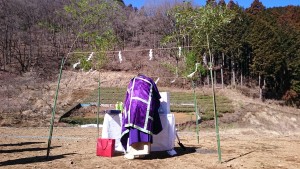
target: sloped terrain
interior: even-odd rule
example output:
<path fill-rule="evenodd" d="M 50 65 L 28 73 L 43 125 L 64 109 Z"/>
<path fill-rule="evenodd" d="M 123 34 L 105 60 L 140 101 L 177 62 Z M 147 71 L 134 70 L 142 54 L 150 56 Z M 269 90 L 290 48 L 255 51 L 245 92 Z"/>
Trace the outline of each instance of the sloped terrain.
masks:
<path fill-rule="evenodd" d="M 57 81 L 44 82 L 34 77 L 30 72 L 22 76 L 5 75 L 7 80 L 1 82 L 1 88 L 0 125 L 16 127 L 22 126 L 26 127 L 35 126 L 49 126 L 49 123 L 54 102 L 55 93 L 57 86 Z M 240 127 L 251 127 L 284 133 L 285 132 L 294 131 L 299 129 L 300 111 L 294 108 L 281 106 L 268 100 L 264 103 L 257 99 L 250 98 L 243 95 L 233 89 L 217 89 L 217 94 L 226 97 L 232 101 L 234 113 L 226 113 L 220 119 L 220 125 L 232 125 Z M 126 87 L 130 79 L 137 74 L 119 71 L 101 72 L 94 71 L 90 72 L 74 71 L 65 70 L 62 75 L 58 96 L 55 120 L 57 124 L 59 118 L 68 110 L 85 99 L 98 87 L 99 77 L 101 87 Z M 168 87 L 169 90 L 184 92 L 192 92 L 191 88 L 176 88 Z M 214 120 L 202 122 L 201 127 L 214 127 Z M 195 92 L 210 94 L 211 88 L 197 88 Z M 178 121 L 184 121 L 184 119 L 190 119 L 190 117 L 182 117 L 178 114 Z M 157 86 L 162 90 L 167 89 L 164 87 L 160 87 L 160 81 Z"/>
<path fill-rule="evenodd" d="M 300 146 L 300 132 L 299 128 L 300 114 L 299 109 L 281 106 L 273 101 L 268 100 L 264 102 L 243 95 L 234 89 L 217 89 L 217 94 L 231 99 L 234 113 L 226 113 L 220 119 L 220 130 L 222 157 L 222 163 L 218 163 L 218 159 L 214 129 L 214 120 L 200 122 L 200 141 L 198 145 L 194 124 L 186 124 L 178 134 L 182 142 L 188 150 L 184 151 L 175 143 L 175 149 L 178 153 L 176 157 L 171 157 L 165 152 L 156 152 L 142 159 L 132 161 L 124 159 L 122 154 L 117 154 L 111 159 L 96 156 L 95 151 L 97 128 L 63 127 L 69 125 L 58 123 L 59 117 L 67 110 L 82 100 L 97 88 L 99 75 L 102 86 L 116 87 L 127 86 L 128 81 L 136 74 L 125 72 L 83 72 L 63 71 L 58 98 L 50 157 L 46 159 L 47 142 L 50 118 L 53 105 L 57 81 L 45 82 L 35 78 L 29 73 L 21 77 L 6 74 L 6 81 L 1 81 L 1 85 L 0 128 L 0 152 L 1 156 L 0 167 L 9 168 L 83 168 L 191 168 L 300 168 L 299 156 Z M 195 92 L 211 93 L 211 88 L 197 88 Z M 189 88 L 170 88 L 168 90 L 192 92 Z M 189 117 L 184 117 L 175 114 L 177 121 L 183 121 Z"/>

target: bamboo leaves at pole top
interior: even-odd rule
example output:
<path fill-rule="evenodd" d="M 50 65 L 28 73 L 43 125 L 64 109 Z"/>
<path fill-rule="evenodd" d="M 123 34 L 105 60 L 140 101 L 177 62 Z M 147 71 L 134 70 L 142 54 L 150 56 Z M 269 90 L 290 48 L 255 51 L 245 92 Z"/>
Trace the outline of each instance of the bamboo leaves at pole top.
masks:
<path fill-rule="evenodd" d="M 189 35 L 194 38 L 192 39 L 193 45 L 204 45 L 204 43 L 202 44 L 197 43 L 199 42 L 205 42 L 206 37 L 206 33 L 207 34 L 212 37 L 213 37 L 212 33 L 219 27 L 225 24 L 230 22 L 232 18 L 234 18 L 235 14 L 234 10 L 232 10 L 228 9 L 225 5 L 215 5 L 211 3 L 210 3 L 205 6 L 203 6 L 196 8 L 186 8 L 181 6 L 179 7 L 174 8 L 172 12 L 176 22 L 176 27 L 180 28 L 180 32 L 184 32 L 184 34 L 189 34 Z"/>
<path fill-rule="evenodd" d="M 71 0 L 70 4 L 64 7 L 66 14 L 73 22 L 73 29 L 75 33 L 80 35 L 80 37 L 86 41 L 87 45 L 84 50 L 101 51 L 105 51 L 111 48 L 117 41 L 115 33 L 113 29 L 113 19 L 112 19 L 115 15 L 115 11 L 117 11 L 120 6 L 114 1 L 96 0 Z M 105 64 L 106 58 L 106 54 L 102 52 L 98 52 L 93 60 L 94 62 L 96 58 L 96 65 L 93 67 L 100 68 Z M 80 58 L 85 56 L 77 56 Z"/>
<path fill-rule="evenodd" d="M 194 27 L 193 31 L 191 32 L 194 38 L 193 41 L 197 44 L 192 44 L 198 46 L 207 45 L 206 37 L 208 36 L 210 41 L 216 37 L 217 35 L 215 31 L 220 27 L 225 24 L 230 22 L 233 17 L 234 17 L 235 13 L 234 11 L 229 9 L 225 6 L 213 6 L 211 3 L 207 5 L 194 10 L 192 18 L 194 18 L 191 23 L 195 26 Z"/>
<path fill-rule="evenodd" d="M 197 54 L 198 59 L 193 59 L 199 61 L 201 56 L 205 50 L 209 54 L 210 62 L 212 60 L 211 45 L 210 41 L 217 40 L 215 39 L 220 39 L 218 32 L 219 28 L 228 23 L 234 18 L 236 14 L 235 9 L 231 10 L 225 5 L 221 3 L 218 5 L 212 1 L 205 6 L 194 8 L 187 3 L 183 5 L 176 6 L 168 13 L 173 18 L 175 27 L 176 27 L 172 34 L 166 37 L 165 41 L 169 42 L 173 42 L 177 40 L 177 44 L 179 39 L 183 39 L 188 36 L 190 45 L 195 47 L 194 53 Z M 189 66 L 194 65 L 193 63 Z"/>
<path fill-rule="evenodd" d="M 190 24 L 190 19 L 191 21 L 190 15 L 191 17 L 190 13 L 194 10 L 193 9 L 190 3 L 185 3 L 182 5 L 178 5 L 176 6 L 172 9 L 168 11 L 167 16 L 173 21 L 172 23 L 174 26 L 172 31 L 171 29 L 171 34 L 165 36 L 162 42 L 163 45 L 176 43 L 176 45 L 181 46 L 183 43 L 187 38 L 193 28 L 193 25 Z"/>
<path fill-rule="evenodd" d="M 114 34 L 112 26 L 113 26 L 112 19 L 110 18 L 114 16 L 114 11 L 117 11 L 119 6 L 114 1 L 110 2 L 103 0 L 71 0 L 70 4 L 64 7 L 66 14 L 70 19 L 74 21 L 74 30 L 79 29 L 76 33 L 80 32 L 81 36 L 82 37 L 88 40 L 89 45 L 92 45 L 93 48 L 101 48 L 101 50 L 106 50 L 110 47 L 109 45 L 116 41 L 116 37 Z"/>

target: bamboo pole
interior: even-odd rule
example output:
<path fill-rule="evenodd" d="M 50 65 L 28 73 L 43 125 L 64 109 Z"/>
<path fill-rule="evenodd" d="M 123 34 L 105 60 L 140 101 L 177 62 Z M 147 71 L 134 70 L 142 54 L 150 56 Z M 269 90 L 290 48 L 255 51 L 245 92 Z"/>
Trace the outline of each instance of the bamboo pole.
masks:
<path fill-rule="evenodd" d="M 47 153 L 47 158 L 49 157 L 50 151 L 51 142 L 52 138 L 53 130 L 54 117 L 55 117 L 56 106 L 58 95 L 59 88 L 62 74 L 62 70 L 65 63 L 68 58 L 69 55 L 81 33 L 82 30 L 80 30 L 80 31 L 76 37 L 76 38 L 73 42 L 73 44 L 72 44 L 70 49 L 66 57 L 64 58 L 63 56 L 62 60 L 59 74 L 57 87 L 54 101 L 54 106 L 52 112 L 52 116 L 50 122 L 50 126 L 48 142 Z"/>
<path fill-rule="evenodd" d="M 55 96 L 53 109 L 52 111 L 52 115 L 50 123 L 50 128 L 48 140 L 47 153 L 47 158 L 49 157 L 50 151 L 51 142 L 52 138 L 53 130 L 53 126 L 55 114 L 57 101 L 59 88 L 62 74 L 62 70 L 64 63 L 64 57 L 62 60 L 59 74 L 57 87 Z"/>
<path fill-rule="evenodd" d="M 219 162 L 221 162 L 221 156 L 220 139 L 219 132 L 218 119 L 218 115 L 216 107 L 215 90 L 214 80 L 213 75 L 213 64 L 214 63 L 210 62 L 209 67 L 212 85 L 213 102 L 214 114 L 215 126 L 217 141 L 218 157 Z M 210 46 L 208 34 L 207 35 L 207 44 L 209 52 L 210 57 L 210 61 L 212 61 L 212 55 L 210 50 Z"/>
<path fill-rule="evenodd" d="M 98 90 L 98 96 L 97 111 L 97 138 L 99 138 L 99 121 L 100 107 L 100 73 L 99 71 L 99 75 Z"/>
<path fill-rule="evenodd" d="M 194 92 L 194 103 L 196 118 L 196 127 L 197 139 L 198 145 L 199 143 L 199 124 L 198 119 L 199 115 L 197 105 L 196 95 L 195 88 L 195 83 L 193 79 L 192 83 Z"/>
<path fill-rule="evenodd" d="M 215 121 L 215 126 L 217 141 L 218 155 L 218 159 L 220 163 L 221 161 L 221 155 L 220 140 L 219 132 L 218 117 L 218 113 L 216 107 L 216 103 L 215 92 L 214 83 L 212 83 L 212 87 L 213 99 L 214 117 Z M 212 68 L 211 66 L 210 70 L 211 78 L 213 82 L 213 73 Z"/>

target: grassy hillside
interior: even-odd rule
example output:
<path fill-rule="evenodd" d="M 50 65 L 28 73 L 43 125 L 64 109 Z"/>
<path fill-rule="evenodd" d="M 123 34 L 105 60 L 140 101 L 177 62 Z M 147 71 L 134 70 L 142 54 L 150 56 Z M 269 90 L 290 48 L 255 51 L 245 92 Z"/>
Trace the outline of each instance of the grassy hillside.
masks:
<path fill-rule="evenodd" d="M 194 103 L 194 94 L 191 92 L 181 92 L 167 91 L 170 92 L 170 101 L 171 107 L 170 105 L 171 112 L 176 113 L 191 113 L 195 112 Z M 100 100 L 101 104 L 114 104 L 118 101 L 123 101 L 125 96 L 126 90 L 125 88 L 106 87 L 100 89 Z M 202 120 L 209 120 L 213 119 L 213 107 L 212 96 L 206 94 L 200 93 L 196 91 L 197 106 L 199 111 L 201 115 Z M 227 97 L 218 95 L 216 96 L 217 104 L 217 109 L 221 117 L 223 113 L 230 113 L 234 112 L 231 101 Z M 89 103 L 98 101 L 98 91 L 97 89 L 90 93 L 88 97 L 84 99 L 83 103 Z"/>

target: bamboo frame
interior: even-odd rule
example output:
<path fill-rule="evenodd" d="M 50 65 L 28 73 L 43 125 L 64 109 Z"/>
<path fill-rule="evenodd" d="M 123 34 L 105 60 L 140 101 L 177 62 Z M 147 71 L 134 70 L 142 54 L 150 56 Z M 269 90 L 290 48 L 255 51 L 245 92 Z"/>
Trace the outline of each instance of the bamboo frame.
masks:
<path fill-rule="evenodd" d="M 194 92 L 194 103 L 196 118 L 196 127 L 197 139 L 198 145 L 199 143 L 199 121 L 198 120 L 199 114 L 197 106 L 196 94 L 195 89 L 195 83 L 193 79 L 192 83 Z"/>
<path fill-rule="evenodd" d="M 49 157 L 50 151 L 51 142 L 52 138 L 53 130 L 53 126 L 55 114 L 57 102 L 59 88 L 62 74 L 62 70 L 64 63 L 64 58 L 63 58 L 61 63 L 60 70 L 59 74 L 57 87 L 55 96 L 53 109 L 52 111 L 52 115 L 50 123 L 50 127 L 48 140 L 47 153 L 47 158 Z"/>

